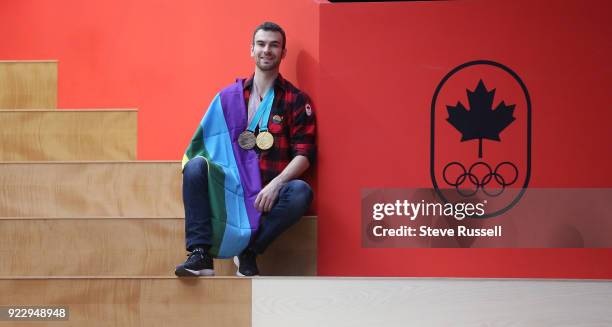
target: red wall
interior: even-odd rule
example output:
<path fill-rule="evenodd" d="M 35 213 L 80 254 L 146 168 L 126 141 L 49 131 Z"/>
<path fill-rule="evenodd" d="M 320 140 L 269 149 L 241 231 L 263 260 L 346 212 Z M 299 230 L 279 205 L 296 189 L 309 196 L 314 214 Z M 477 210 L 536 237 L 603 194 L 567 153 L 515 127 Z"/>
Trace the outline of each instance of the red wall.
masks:
<path fill-rule="evenodd" d="M 319 124 L 320 150 L 319 171 L 319 273 L 324 275 L 383 276 L 506 277 L 612 278 L 612 249 L 383 249 L 361 248 L 360 192 L 363 188 L 386 187 L 431 187 L 429 168 L 430 107 L 434 90 L 446 73 L 464 62 L 480 59 L 494 60 L 509 66 L 521 76 L 531 95 L 533 110 L 533 137 L 531 187 L 612 187 L 612 177 L 608 168 L 612 166 L 610 92 L 612 85 L 612 49 L 610 42 L 612 27 L 608 18 L 612 5 L 610 1 L 553 1 L 477 0 L 463 1 L 322 4 L 320 16 L 320 46 L 321 82 Z"/>

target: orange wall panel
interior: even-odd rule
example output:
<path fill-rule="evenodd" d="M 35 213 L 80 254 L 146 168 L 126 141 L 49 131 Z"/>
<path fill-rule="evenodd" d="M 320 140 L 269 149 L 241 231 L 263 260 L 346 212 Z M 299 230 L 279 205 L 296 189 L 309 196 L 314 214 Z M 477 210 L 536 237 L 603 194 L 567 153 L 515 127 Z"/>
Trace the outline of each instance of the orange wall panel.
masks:
<path fill-rule="evenodd" d="M 119 0 L 97 1 L 63 0 L 22 0 L 0 2 L 0 30 L 5 37 L 0 46 L 0 59 L 59 59 L 58 108 L 139 108 L 138 158 L 145 160 L 180 159 L 205 110 L 216 93 L 236 78 L 251 75 L 254 66 L 249 55 L 252 31 L 256 25 L 267 20 L 276 22 L 285 28 L 288 38 L 288 55 L 281 67 L 281 73 L 316 99 L 316 77 L 318 61 L 318 2 L 309 0 L 286 1 L 280 0 L 246 1 L 217 1 Z"/>

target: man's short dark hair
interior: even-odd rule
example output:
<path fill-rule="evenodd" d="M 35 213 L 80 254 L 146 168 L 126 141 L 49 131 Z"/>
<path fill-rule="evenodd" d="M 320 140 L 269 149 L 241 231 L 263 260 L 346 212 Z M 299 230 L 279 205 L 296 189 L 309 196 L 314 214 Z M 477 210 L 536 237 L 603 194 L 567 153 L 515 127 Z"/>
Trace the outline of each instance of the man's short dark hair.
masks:
<path fill-rule="evenodd" d="M 253 33 L 252 43 L 254 46 L 254 41 L 255 35 L 259 30 L 270 31 L 279 32 L 282 36 L 282 49 L 285 49 L 286 43 L 286 37 L 285 32 L 280 25 L 277 24 L 272 22 L 265 22 L 256 27 L 255 31 Z"/>

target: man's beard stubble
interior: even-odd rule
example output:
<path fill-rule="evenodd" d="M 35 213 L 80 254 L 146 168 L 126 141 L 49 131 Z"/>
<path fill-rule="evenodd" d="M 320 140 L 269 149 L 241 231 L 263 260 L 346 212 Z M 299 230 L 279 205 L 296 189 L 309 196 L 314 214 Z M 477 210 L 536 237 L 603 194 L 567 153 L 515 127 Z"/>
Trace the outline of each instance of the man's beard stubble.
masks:
<path fill-rule="evenodd" d="M 261 64 L 261 60 L 257 60 L 256 62 L 256 66 L 262 71 L 271 71 L 276 69 L 279 68 L 280 64 L 280 60 L 274 60 L 271 65 L 265 65 Z"/>

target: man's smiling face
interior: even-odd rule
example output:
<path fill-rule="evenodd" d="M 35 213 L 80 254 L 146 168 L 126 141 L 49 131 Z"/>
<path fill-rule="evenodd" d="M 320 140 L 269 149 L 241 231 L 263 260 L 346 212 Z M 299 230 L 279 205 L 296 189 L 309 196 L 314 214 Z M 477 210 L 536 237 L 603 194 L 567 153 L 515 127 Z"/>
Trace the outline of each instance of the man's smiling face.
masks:
<path fill-rule="evenodd" d="M 251 56 L 254 60 L 257 67 L 262 71 L 267 71 L 278 70 L 281 60 L 285 57 L 286 51 L 283 47 L 283 41 L 281 33 L 274 31 L 261 30 L 256 31 L 251 49 Z"/>

